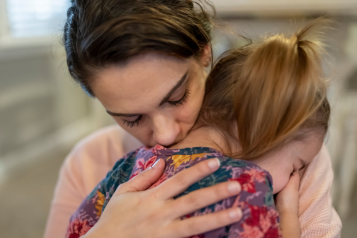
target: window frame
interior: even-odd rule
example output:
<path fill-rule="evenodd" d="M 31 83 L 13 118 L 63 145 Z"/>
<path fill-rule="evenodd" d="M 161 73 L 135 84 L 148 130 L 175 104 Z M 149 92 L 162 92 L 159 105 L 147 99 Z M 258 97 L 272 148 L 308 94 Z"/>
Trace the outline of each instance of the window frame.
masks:
<path fill-rule="evenodd" d="M 2 39 L 8 37 L 10 35 L 8 21 L 7 13 L 7 9 L 6 0 L 0 0 L 0 39 Z"/>
<path fill-rule="evenodd" d="M 58 35 L 51 34 L 43 36 L 25 37 L 12 37 L 11 35 L 8 17 L 7 4 L 7 0 L 0 0 L 0 60 L 4 60 L 21 57 L 30 57 L 34 55 L 45 54 L 50 53 L 52 48 L 61 44 Z"/>

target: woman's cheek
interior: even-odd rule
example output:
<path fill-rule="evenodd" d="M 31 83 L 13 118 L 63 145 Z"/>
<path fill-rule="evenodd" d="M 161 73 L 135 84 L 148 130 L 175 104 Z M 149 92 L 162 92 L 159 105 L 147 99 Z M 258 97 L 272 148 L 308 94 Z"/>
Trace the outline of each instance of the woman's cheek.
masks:
<path fill-rule="evenodd" d="M 188 99 L 188 102 L 180 107 L 179 117 L 181 122 L 184 122 L 185 124 L 189 124 L 193 126 L 193 125 L 196 121 L 200 110 L 202 105 L 202 99 L 199 97 L 192 95 L 192 97 Z"/>

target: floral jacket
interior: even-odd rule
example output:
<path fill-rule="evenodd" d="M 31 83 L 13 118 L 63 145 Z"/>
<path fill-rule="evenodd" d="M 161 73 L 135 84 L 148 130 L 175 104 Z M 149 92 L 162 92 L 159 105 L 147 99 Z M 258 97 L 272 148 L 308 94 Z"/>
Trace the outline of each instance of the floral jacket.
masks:
<path fill-rule="evenodd" d="M 234 180 L 238 181 L 242 187 L 241 193 L 237 196 L 231 197 L 199 210 L 182 218 L 183 219 L 219 211 L 234 206 L 242 209 L 243 216 L 240 221 L 229 226 L 217 229 L 194 237 L 201 238 L 222 238 L 226 237 L 233 238 L 239 237 L 246 238 L 270 238 L 281 237 L 278 221 L 278 213 L 275 208 L 272 191 L 272 177 L 268 172 L 262 169 L 252 162 L 234 159 L 225 156 L 211 148 L 203 147 L 199 147 L 180 149 L 168 149 L 158 145 L 150 149 L 142 147 L 128 154 L 119 160 L 108 174 L 82 203 L 76 212 L 72 215 L 66 236 L 68 238 L 78 238 L 88 232 L 97 222 L 110 199 L 119 185 L 126 182 L 137 175 L 142 171 L 154 164 L 159 159 L 164 159 L 166 162 L 165 170 L 161 178 L 154 184 L 150 187 L 158 186 L 161 183 L 175 174 L 201 161 L 213 158 L 218 158 L 222 164 L 217 171 L 198 182 L 192 185 L 185 191 L 175 198 L 182 196 L 198 189 L 208 187 L 225 181 Z"/>

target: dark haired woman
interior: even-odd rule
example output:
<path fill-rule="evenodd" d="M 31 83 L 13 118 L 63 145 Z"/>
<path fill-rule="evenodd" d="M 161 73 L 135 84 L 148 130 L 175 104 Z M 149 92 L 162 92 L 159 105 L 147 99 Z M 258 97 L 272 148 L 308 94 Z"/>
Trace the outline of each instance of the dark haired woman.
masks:
<path fill-rule="evenodd" d="M 72 76 L 84 89 L 87 93 L 97 98 L 122 128 L 149 147 L 158 144 L 169 146 L 182 141 L 195 123 L 204 97 L 206 74 L 205 68 L 209 66 L 211 59 L 210 42 L 211 18 L 196 2 L 188 0 L 99 0 L 73 1 L 68 13 L 64 37 L 69 70 Z M 100 224 L 105 224 L 107 237 L 114 237 L 121 232 L 115 222 L 125 222 L 127 229 L 151 227 L 173 234 L 179 229 L 186 229 L 188 234 L 202 233 L 234 222 L 240 219 L 239 211 L 229 210 L 180 222 L 176 222 L 180 212 L 167 205 L 189 206 L 194 210 L 239 193 L 239 189 L 227 189 L 240 186 L 236 183 L 222 183 L 206 190 L 186 195 L 186 199 L 178 201 L 170 199 L 160 202 L 154 199 L 156 194 L 149 190 L 137 193 L 132 192 L 144 190 L 158 179 L 163 169 L 163 164 L 158 164 L 158 169 L 154 169 L 118 188 L 115 199 L 111 199 L 112 212 L 106 216 L 113 219 L 106 219 L 102 215 Z M 45 237 L 63 237 L 70 217 L 85 197 L 113 166 L 116 160 L 132 148 L 125 149 L 120 145 L 127 142 L 120 137 L 118 128 L 109 128 L 93 135 L 79 144 L 69 156 L 62 168 L 46 231 Z M 325 147 L 320 154 L 324 159 L 316 157 L 309 169 L 317 175 L 306 186 L 303 180 L 302 193 L 300 197 L 300 220 L 303 228 L 310 225 L 311 234 L 301 234 L 311 237 L 315 230 L 332 236 L 340 231 L 340 223 L 329 202 L 328 190 L 331 185 L 331 165 L 325 162 L 327 156 Z M 170 186 L 173 194 L 178 194 L 186 187 L 217 169 L 208 161 L 191 168 L 191 172 L 178 175 L 166 183 L 181 184 L 181 186 Z M 318 216 L 309 212 L 318 206 L 325 212 L 319 223 L 327 226 L 315 228 L 313 223 Z M 307 194 L 317 187 L 321 188 L 315 195 L 323 202 L 315 203 L 316 199 Z M 210 192 L 210 198 L 205 201 L 197 201 L 206 192 Z M 158 209 L 166 212 L 157 214 Z M 151 219 L 154 214 L 155 220 Z"/>

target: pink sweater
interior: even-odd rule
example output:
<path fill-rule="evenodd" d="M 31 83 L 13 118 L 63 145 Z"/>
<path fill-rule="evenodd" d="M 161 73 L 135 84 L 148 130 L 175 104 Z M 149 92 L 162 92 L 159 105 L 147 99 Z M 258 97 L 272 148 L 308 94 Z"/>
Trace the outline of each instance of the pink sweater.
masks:
<path fill-rule="evenodd" d="M 64 238 L 70 217 L 76 210 L 86 197 L 101 180 L 105 177 L 107 172 L 114 166 L 115 162 L 128 152 L 139 147 L 140 143 L 118 126 L 110 126 L 96 132 L 79 142 L 68 156 L 62 166 L 54 195 L 44 237 L 47 238 Z M 331 202 L 330 192 L 333 176 L 329 155 L 325 146 L 324 146 L 319 154 L 308 167 L 300 185 L 299 216 L 302 232 L 302 237 L 311 238 L 325 238 L 340 237 L 340 233 L 342 225 L 339 217 L 333 208 Z"/>

